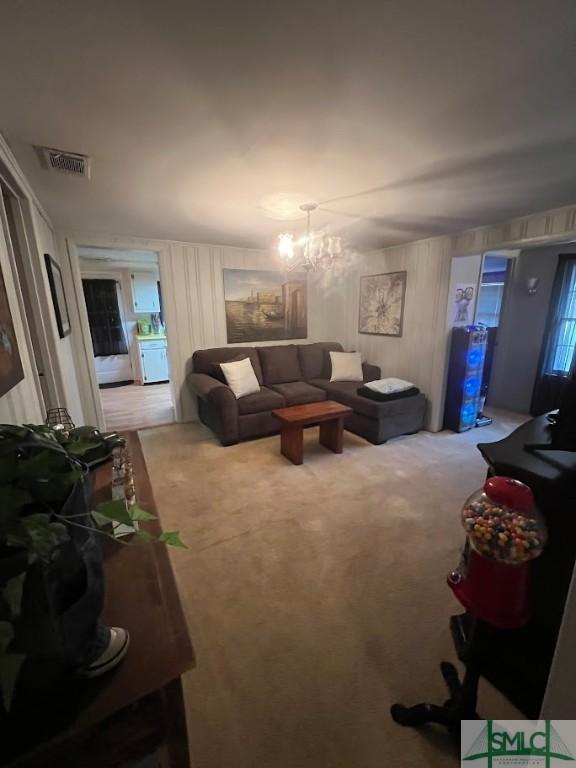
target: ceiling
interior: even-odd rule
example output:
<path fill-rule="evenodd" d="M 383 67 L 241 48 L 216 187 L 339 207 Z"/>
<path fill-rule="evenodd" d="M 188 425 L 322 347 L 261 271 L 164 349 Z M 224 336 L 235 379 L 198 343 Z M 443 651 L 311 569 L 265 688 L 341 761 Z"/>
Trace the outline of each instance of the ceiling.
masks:
<path fill-rule="evenodd" d="M 278 232 L 303 226 L 286 221 L 296 200 L 313 200 L 321 204 L 313 222 L 341 231 L 359 248 L 373 247 L 456 231 L 576 201 L 576 3 L 572 0 L 433 0 L 327 0 L 313 4 L 308 0 L 252 0 L 196 3 L 189 0 L 2 0 L 0 35 L 0 127 L 55 225 L 63 230 L 261 247 L 271 244 Z M 33 145 L 44 145 L 91 155 L 93 163 L 91 181 L 42 169 Z"/>

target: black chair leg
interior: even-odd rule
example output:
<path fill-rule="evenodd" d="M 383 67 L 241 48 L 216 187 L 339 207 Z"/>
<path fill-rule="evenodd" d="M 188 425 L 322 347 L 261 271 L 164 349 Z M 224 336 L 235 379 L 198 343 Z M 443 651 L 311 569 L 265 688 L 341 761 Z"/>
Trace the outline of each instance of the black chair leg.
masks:
<path fill-rule="evenodd" d="M 397 724 L 407 727 L 417 727 L 430 723 L 439 724 L 447 728 L 459 751 L 460 745 L 460 723 L 462 719 L 477 719 L 476 707 L 479 677 L 478 669 L 471 665 L 467 665 L 463 682 L 460 681 L 456 668 L 448 662 L 441 662 L 441 672 L 448 689 L 450 697 L 443 706 L 427 703 L 423 703 L 408 707 L 398 703 L 392 706 L 390 712 L 392 718 Z"/>
<path fill-rule="evenodd" d="M 422 703 L 409 707 L 399 704 L 394 704 L 391 708 L 391 715 L 393 719 L 397 724 L 408 727 L 416 727 L 430 723 L 436 723 L 447 727 L 451 726 L 453 719 L 453 715 L 447 707 L 426 703 Z"/>
<path fill-rule="evenodd" d="M 442 676 L 447 686 L 451 699 L 455 700 L 461 695 L 462 689 L 462 685 L 460 681 L 456 667 L 452 664 L 448 662 L 441 662 L 440 667 Z"/>

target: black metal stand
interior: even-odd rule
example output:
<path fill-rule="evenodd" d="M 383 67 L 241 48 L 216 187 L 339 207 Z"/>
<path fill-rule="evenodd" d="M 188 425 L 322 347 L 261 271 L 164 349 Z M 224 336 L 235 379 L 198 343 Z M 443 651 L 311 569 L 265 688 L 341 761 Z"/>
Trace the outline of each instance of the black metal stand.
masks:
<path fill-rule="evenodd" d="M 466 665 L 466 669 L 463 681 L 460 681 L 457 670 L 452 663 L 442 662 L 440 666 L 441 673 L 448 689 L 450 698 L 442 705 L 423 703 L 408 707 L 398 703 L 392 705 L 390 712 L 393 719 L 397 724 L 408 727 L 417 727 L 430 723 L 442 725 L 447 729 L 460 751 L 460 720 L 465 719 L 479 719 L 476 710 L 480 671 L 479 666 L 471 660 L 471 651 L 476 631 L 476 620 L 472 619 L 469 634 L 467 640 L 467 652 L 463 660 Z M 454 634 L 457 621 L 450 623 Z"/>
<path fill-rule="evenodd" d="M 451 697 L 441 706 L 428 703 L 422 703 L 409 707 L 396 703 L 391 708 L 391 716 L 397 724 L 409 727 L 416 727 L 431 723 L 439 724 L 446 727 L 458 748 L 460 747 L 460 720 L 465 719 L 478 719 L 476 708 L 479 675 L 478 670 L 471 666 L 467 666 L 463 682 L 459 679 L 457 670 L 451 663 L 442 662 L 440 666 L 441 672 Z"/>

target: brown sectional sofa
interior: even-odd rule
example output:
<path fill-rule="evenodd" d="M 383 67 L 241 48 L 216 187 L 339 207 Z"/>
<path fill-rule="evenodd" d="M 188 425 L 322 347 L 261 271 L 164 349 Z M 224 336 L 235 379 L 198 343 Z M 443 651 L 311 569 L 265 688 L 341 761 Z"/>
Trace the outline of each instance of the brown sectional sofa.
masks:
<path fill-rule="evenodd" d="M 279 422 L 270 413 L 276 408 L 330 399 L 352 407 L 353 413 L 346 419 L 345 428 L 367 439 L 374 444 L 380 444 L 393 437 L 418 431 L 424 426 L 426 399 L 423 394 L 387 402 L 377 402 L 358 395 L 359 382 L 330 382 L 330 351 L 343 351 L 339 343 L 321 342 L 309 344 L 250 347 L 226 347 L 195 351 L 192 358 L 192 371 L 187 382 L 198 399 L 199 419 L 217 434 L 223 445 L 231 445 L 241 440 L 273 434 L 279 432 Z M 219 364 L 249 356 L 261 388 L 260 392 L 237 399 L 225 382 Z M 380 367 L 363 363 L 364 382 L 380 379 Z"/>

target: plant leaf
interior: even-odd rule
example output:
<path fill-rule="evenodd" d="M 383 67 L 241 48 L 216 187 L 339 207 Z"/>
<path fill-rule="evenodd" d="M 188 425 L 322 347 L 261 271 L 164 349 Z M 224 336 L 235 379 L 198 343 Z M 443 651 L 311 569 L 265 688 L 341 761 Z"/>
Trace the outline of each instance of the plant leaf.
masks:
<path fill-rule="evenodd" d="M 25 658 L 24 654 L 12 653 L 0 655 L 0 686 L 2 690 L 2 698 L 5 710 L 9 712 L 11 707 L 14 690 L 19 673 Z"/>
<path fill-rule="evenodd" d="M 26 576 L 26 572 L 22 572 L 22 573 L 8 580 L 5 585 L 3 591 L 3 596 L 10 609 L 13 618 L 18 617 L 20 614 L 23 591 Z"/>
<path fill-rule="evenodd" d="M 40 451 L 31 457 L 19 462 L 18 469 L 19 478 L 26 480 L 37 480 L 50 477 L 52 473 L 66 466 L 65 461 L 65 454 L 54 453 L 50 450 L 45 449 Z"/>
<path fill-rule="evenodd" d="M 66 449 L 69 454 L 74 455 L 83 455 L 97 447 L 97 443 L 93 443 L 78 441 L 74 441 L 66 444 Z"/>
<path fill-rule="evenodd" d="M 185 548 L 188 548 L 186 544 L 181 541 L 179 531 L 168 531 L 164 532 L 160 535 L 158 540 L 165 543 L 170 546 Z"/>
<path fill-rule="evenodd" d="M 155 541 L 156 537 L 152 534 L 145 530 L 140 528 L 136 532 L 136 534 L 142 541 L 147 542 Z"/>
<path fill-rule="evenodd" d="M 9 512 L 7 513 L 19 512 L 24 506 L 32 501 L 32 497 L 28 491 L 13 485 L 5 485 L 0 487 L 0 497 L 2 500 L 2 512 Z"/>
<path fill-rule="evenodd" d="M 141 521 L 157 519 L 157 516 L 148 512 L 141 507 L 137 503 L 128 508 L 128 513 L 132 521 Z"/>
<path fill-rule="evenodd" d="M 55 546 L 68 539 L 68 533 L 66 527 L 63 523 L 50 521 L 50 515 L 43 513 L 37 513 L 25 517 L 21 519 L 22 525 L 29 539 L 30 549 L 39 557 L 47 560 Z"/>
<path fill-rule="evenodd" d="M 91 442 L 93 447 L 102 441 L 102 434 L 93 426 L 86 425 L 84 426 L 76 427 L 69 431 L 70 440 L 77 440 L 85 442 Z"/>
<path fill-rule="evenodd" d="M 0 464 L 0 485 L 10 483 L 17 477 L 17 461 L 16 448 L 6 455 L 3 455 Z"/>
<path fill-rule="evenodd" d="M 27 485 L 34 495 L 37 500 L 46 503 L 56 502 L 62 504 L 69 494 L 73 486 L 81 476 L 81 472 L 77 470 L 62 472 L 61 470 L 56 472 L 45 480 L 41 479 L 37 482 L 29 481 Z"/>
<path fill-rule="evenodd" d="M 14 636 L 14 631 L 13 627 L 11 623 L 7 621 L 0 621 L 0 656 L 4 654 L 6 650 L 12 641 Z"/>
<path fill-rule="evenodd" d="M 91 515 L 94 521 L 99 528 L 102 528 L 110 525 L 112 521 L 109 517 L 106 517 L 95 510 L 91 511 Z"/>
<path fill-rule="evenodd" d="M 103 517 L 115 522 L 119 522 L 131 526 L 132 524 L 132 519 L 129 514 L 125 500 L 121 499 L 122 500 L 114 500 L 98 504 L 95 511 Z"/>

